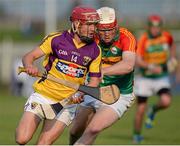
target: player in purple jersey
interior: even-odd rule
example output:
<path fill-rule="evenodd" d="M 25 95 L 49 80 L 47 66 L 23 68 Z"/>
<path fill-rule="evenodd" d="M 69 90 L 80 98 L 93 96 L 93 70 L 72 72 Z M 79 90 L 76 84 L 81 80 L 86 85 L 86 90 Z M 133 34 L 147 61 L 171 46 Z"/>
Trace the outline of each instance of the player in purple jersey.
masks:
<path fill-rule="evenodd" d="M 135 99 L 133 92 L 134 67 L 135 63 L 136 51 L 136 42 L 134 37 L 127 29 L 118 27 L 117 20 L 114 9 L 107 7 L 103 7 L 97 10 L 100 17 L 100 21 L 97 27 L 98 37 L 97 42 L 101 49 L 102 53 L 102 70 L 103 80 L 100 84 L 100 86 L 105 86 L 113 84 L 117 85 L 120 91 L 120 96 L 117 102 L 111 105 L 104 104 L 101 102 L 87 95 L 84 96 L 84 102 L 81 103 L 79 107 L 75 118 L 72 123 L 72 127 L 70 131 L 70 145 L 74 144 L 77 145 L 88 145 L 93 144 L 96 138 L 102 131 L 111 126 L 120 119 L 131 106 Z"/>
<path fill-rule="evenodd" d="M 62 33 L 58 32 L 47 36 L 39 46 L 30 52 L 26 54 L 23 58 L 23 64 L 28 74 L 35 77 L 38 73 L 38 68 L 32 63 L 36 60 L 45 55 L 45 59 L 43 63 L 43 66 L 47 72 L 49 74 L 55 77 L 81 84 L 84 84 L 85 78 L 87 73 L 89 73 L 90 79 L 88 86 L 97 87 L 99 84 L 99 79 L 101 75 L 100 71 L 101 57 L 101 51 L 97 45 L 94 41 L 94 34 L 96 29 L 96 25 L 99 20 L 99 16 L 95 9 L 87 7 L 76 7 L 72 12 L 70 19 L 72 23 L 71 30 L 65 31 Z M 19 144 L 27 144 L 30 140 L 34 134 L 39 124 L 42 119 L 44 121 L 42 129 L 39 137 L 37 143 L 39 145 L 47 145 L 51 144 L 61 135 L 64 130 L 71 122 L 74 116 L 77 105 L 72 103 L 78 103 L 82 100 L 82 96 L 73 98 L 74 101 L 63 108 L 53 120 L 46 119 L 45 114 L 42 115 L 43 111 L 36 110 L 38 104 L 52 104 L 67 98 L 74 95 L 76 91 L 75 90 L 60 84 L 47 80 L 41 81 L 40 83 L 38 79 L 33 85 L 34 89 L 34 93 L 29 97 L 25 105 L 24 113 L 16 130 L 16 142 Z"/>

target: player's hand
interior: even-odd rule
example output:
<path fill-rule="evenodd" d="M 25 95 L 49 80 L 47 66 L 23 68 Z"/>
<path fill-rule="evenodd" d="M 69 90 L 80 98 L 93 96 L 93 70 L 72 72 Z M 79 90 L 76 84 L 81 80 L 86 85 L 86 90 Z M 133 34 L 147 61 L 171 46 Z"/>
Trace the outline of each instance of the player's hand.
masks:
<path fill-rule="evenodd" d="M 104 76 L 104 71 L 105 70 L 101 69 L 101 75 L 100 80 L 103 84 L 104 82 L 103 78 Z"/>
<path fill-rule="evenodd" d="M 31 76 L 38 76 L 39 71 L 38 68 L 32 65 L 28 66 L 25 67 L 26 73 L 30 75 Z"/>
<path fill-rule="evenodd" d="M 152 64 L 151 63 L 148 67 L 148 69 L 151 73 L 155 74 L 159 74 L 163 72 L 161 71 L 163 71 L 161 66 Z"/>
<path fill-rule="evenodd" d="M 155 67 L 152 71 L 153 73 L 158 74 L 162 73 L 162 67 L 160 66 L 155 66 Z"/>
<path fill-rule="evenodd" d="M 72 96 L 72 101 L 75 105 L 76 104 L 78 103 L 78 104 L 84 101 L 84 93 L 83 93 L 79 91 L 77 92 L 73 95 Z"/>
<path fill-rule="evenodd" d="M 168 69 L 168 73 L 169 71 L 171 73 L 175 71 L 177 67 L 178 63 L 179 62 L 175 59 L 177 58 L 172 58 L 170 59 L 169 60 L 167 64 Z"/>

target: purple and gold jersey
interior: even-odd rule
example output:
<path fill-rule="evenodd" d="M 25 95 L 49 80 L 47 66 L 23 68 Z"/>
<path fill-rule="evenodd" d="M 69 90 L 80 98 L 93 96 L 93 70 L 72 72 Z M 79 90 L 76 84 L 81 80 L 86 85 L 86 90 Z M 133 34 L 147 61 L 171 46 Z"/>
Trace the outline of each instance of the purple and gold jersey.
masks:
<path fill-rule="evenodd" d="M 95 42 L 89 45 L 83 44 L 85 43 L 78 44 L 73 37 L 73 33 L 70 32 L 72 31 L 65 31 L 62 33 L 58 32 L 58 33 L 53 34 L 46 37 L 40 46 L 40 48 L 46 55 L 46 56 L 43 62 L 43 65 L 48 73 L 49 74 L 53 75 L 54 77 L 63 79 L 69 81 L 81 84 L 84 84 L 85 79 L 88 72 L 90 77 L 99 77 L 101 76 L 100 72 L 101 56 L 101 51 Z M 38 82 L 38 81 L 35 82 L 33 86 L 35 91 L 43 95 L 56 101 L 61 100 L 70 96 L 75 92 L 75 90 L 66 86 L 47 80 L 44 81 L 39 83 Z"/>

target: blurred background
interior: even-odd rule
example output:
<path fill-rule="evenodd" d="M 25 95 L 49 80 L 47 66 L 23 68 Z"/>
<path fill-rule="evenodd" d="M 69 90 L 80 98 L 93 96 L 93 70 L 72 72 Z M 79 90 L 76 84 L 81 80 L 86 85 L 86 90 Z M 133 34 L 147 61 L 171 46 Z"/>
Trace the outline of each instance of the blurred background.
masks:
<path fill-rule="evenodd" d="M 23 111 L 23 106 L 26 99 L 22 97 L 28 97 L 32 91 L 32 84 L 35 79 L 23 74 L 17 77 L 17 67 L 22 65 L 21 60 L 23 55 L 38 45 L 45 36 L 51 32 L 59 30 L 69 29 L 70 27 L 69 17 L 71 13 L 72 8 L 78 5 L 88 5 L 97 9 L 103 6 L 113 7 L 116 11 L 120 26 L 126 27 L 138 38 L 140 33 L 145 29 L 147 17 L 150 14 L 158 14 L 162 16 L 164 23 L 164 28 L 170 31 L 174 38 L 177 48 L 177 56 L 179 63 L 180 61 L 180 0 L 151 0 L 147 1 L 143 0 L 0 0 L 0 129 L 0 144 L 15 144 L 14 139 L 14 130 Z M 180 103 L 180 66 L 178 66 L 176 72 L 171 75 L 172 87 L 175 103 L 170 109 L 169 114 L 174 113 L 172 114 L 178 113 L 178 116 L 174 116 L 170 118 L 170 124 L 175 126 L 168 133 L 175 132 L 176 136 L 174 139 L 165 135 L 164 139 L 148 139 L 148 141 L 143 144 L 180 144 L 180 124 L 177 125 L 177 119 L 180 112 L 179 107 Z M 113 144 L 131 144 L 131 139 L 132 129 L 126 129 L 116 124 L 114 127 L 119 127 L 119 131 L 124 129 L 124 133 L 120 133 L 120 137 L 119 139 L 118 134 L 114 134 L 115 139 L 113 142 L 108 140 L 106 143 Z M 121 123 L 126 123 L 127 127 L 129 127 L 125 121 L 128 120 L 130 126 L 132 126 L 133 110 L 130 113 L 131 117 L 125 116 Z M 58 141 L 57 144 L 67 144 L 67 132 L 63 136 L 64 140 Z M 97 144 L 103 144 L 106 142 L 101 142 L 104 136 L 109 137 L 107 132 L 97 140 Z M 164 121 L 163 117 L 169 117 L 165 113 L 162 115 L 162 121 Z M 151 135 L 157 135 L 158 131 L 153 131 L 156 133 Z M 159 131 L 163 133 L 161 128 Z M 38 65 L 41 62 L 37 62 Z M 173 123 L 176 119 L 176 123 Z M 32 143 L 36 140 L 32 140 Z M 121 139 L 121 141 L 116 140 Z"/>

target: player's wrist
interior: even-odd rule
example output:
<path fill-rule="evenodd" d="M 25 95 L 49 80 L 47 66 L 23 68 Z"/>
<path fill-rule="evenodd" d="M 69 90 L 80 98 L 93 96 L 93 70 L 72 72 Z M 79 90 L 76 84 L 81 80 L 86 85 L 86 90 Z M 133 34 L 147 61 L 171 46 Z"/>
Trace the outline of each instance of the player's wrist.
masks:
<path fill-rule="evenodd" d="M 148 64 L 147 67 L 148 70 L 153 70 L 155 67 L 155 65 L 153 64 Z"/>
<path fill-rule="evenodd" d="M 24 64 L 24 66 L 26 69 L 29 68 L 33 68 L 35 67 L 31 64 Z"/>
<path fill-rule="evenodd" d="M 84 94 L 83 92 L 77 91 L 74 95 L 73 94 L 71 99 L 74 104 L 83 102 L 83 98 Z"/>
<path fill-rule="evenodd" d="M 175 71 L 177 67 L 178 63 L 177 59 L 175 57 L 171 57 L 168 61 L 167 64 L 168 72 L 170 72 L 170 73 Z"/>

